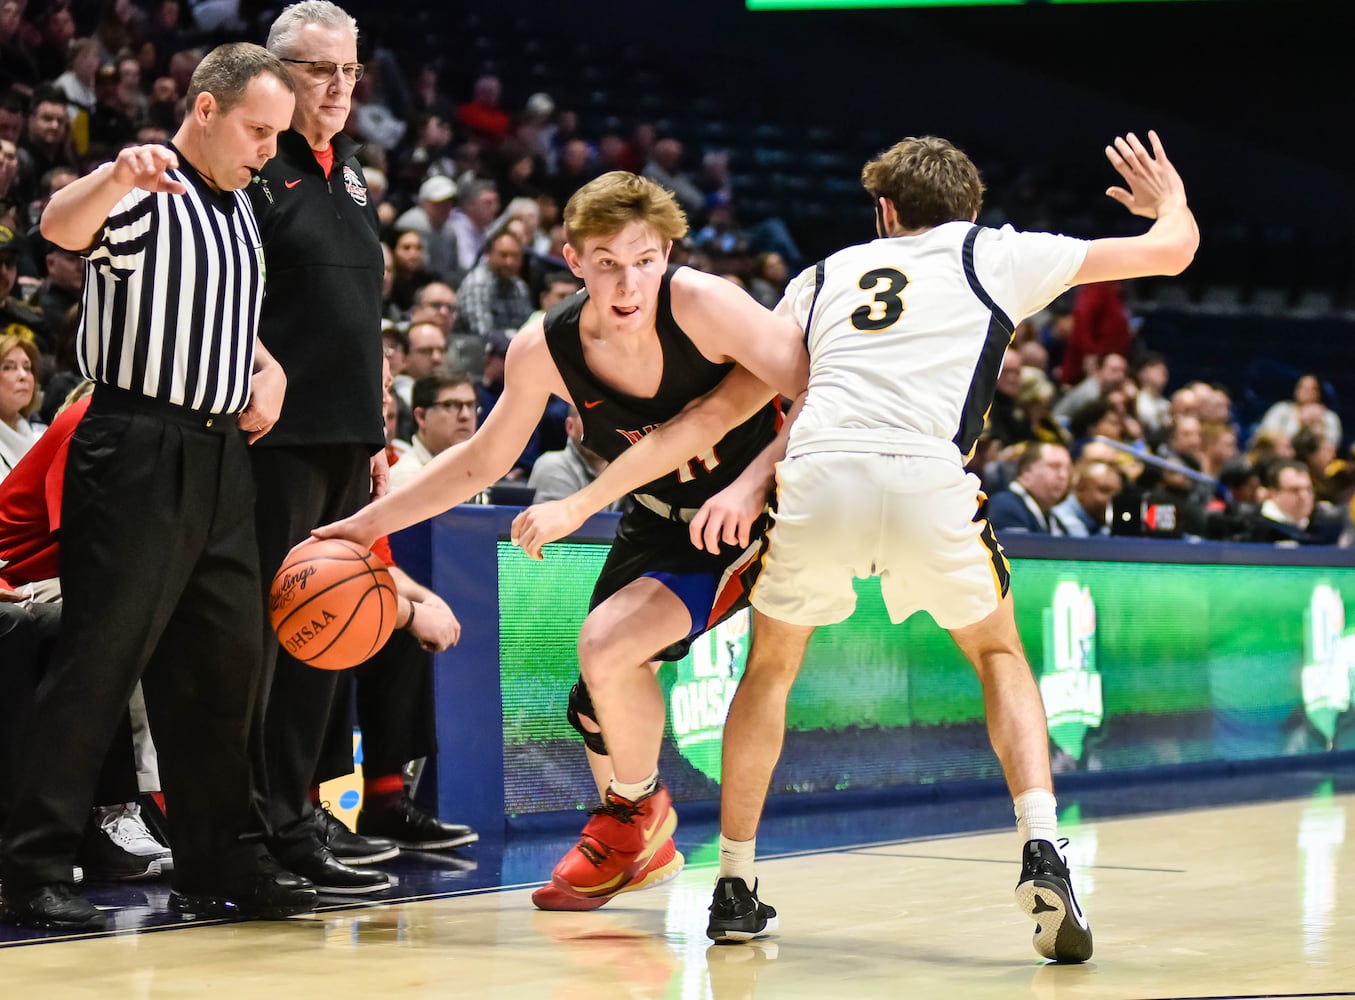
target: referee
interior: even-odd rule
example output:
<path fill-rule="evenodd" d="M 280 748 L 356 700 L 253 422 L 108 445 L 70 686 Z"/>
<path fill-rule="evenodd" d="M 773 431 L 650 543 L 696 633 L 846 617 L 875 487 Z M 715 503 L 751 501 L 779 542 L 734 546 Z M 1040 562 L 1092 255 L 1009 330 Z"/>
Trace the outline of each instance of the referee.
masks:
<path fill-rule="evenodd" d="M 244 843 L 250 795 L 247 734 L 261 631 L 253 488 L 247 445 L 269 431 L 280 411 L 286 381 L 280 366 L 255 343 L 263 280 L 261 240 L 244 187 L 276 150 L 276 135 L 289 124 L 295 98 L 285 66 L 259 46 L 238 43 L 213 50 L 194 72 L 187 95 L 188 113 L 171 146 L 135 146 L 54 196 L 41 219 L 42 235 L 85 256 L 87 279 L 76 354 L 83 373 L 97 383 L 90 408 L 71 440 L 61 515 L 63 624 L 51 669 L 37 699 L 23 746 L 22 777 L 3 836 L 4 918 L 25 926 L 80 930 L 102 928 L 107 918 L 73 889 L 72 865 L 105 751 L 137 681 L 141 680 L 160 755 L 175 860 L 170 906 L 184 913 L 275 918 L 312 910 L 316 894 L 309 882 L 283 870 L 261 848 Z"/>

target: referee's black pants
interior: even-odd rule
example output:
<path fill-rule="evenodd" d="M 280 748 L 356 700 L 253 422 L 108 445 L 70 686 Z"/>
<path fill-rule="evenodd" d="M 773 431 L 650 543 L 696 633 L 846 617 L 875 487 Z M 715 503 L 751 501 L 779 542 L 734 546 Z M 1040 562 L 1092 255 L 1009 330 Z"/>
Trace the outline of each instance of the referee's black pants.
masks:
<path fill-rule="evenodd" d="M 248 730 L 261 633 L 257 552 L 253 531 L 253 489 L 246 441 L 234 417 L 199 414 L 101 385 L 72 438 L 65 476 L 61 529 L 63 606 L 61 628 L 50 668 L 39 687 L 23 744 L 22 775 L 3 836 L 2 873 L 7 891 L 72 880 L 72 866 L 102 763 L 137 681 L 141 679 L 151 727 L 155 734 L 175 856 L 174 887 L 186 892 L 210 891 L 224 880 L 256 870 L 258 851 L 241 840 L 248 828 L 250 793 Z"/>
<path fill-rule="evenodd" d="M 336 697 L 347 697 L 350 685 L 338 685 L 342 672 L 316 669 L 302 664 L 281 648 L 265 614 L 264 623 L 263 672 L 253 750 L 257 812 L 271 847 L 285 865 L 289 856 L 317 846 L 310 794 Z M 291 548 L 305 539 L 313 528 L 350 515 L 366 504 L 370 496 L 370 452 L 363 444 L 268 446 L 260 442 L 251 453 L 257 495 L 255 520 L 263 586 L 254 601 L 266 609 L 271 581 Z"/>

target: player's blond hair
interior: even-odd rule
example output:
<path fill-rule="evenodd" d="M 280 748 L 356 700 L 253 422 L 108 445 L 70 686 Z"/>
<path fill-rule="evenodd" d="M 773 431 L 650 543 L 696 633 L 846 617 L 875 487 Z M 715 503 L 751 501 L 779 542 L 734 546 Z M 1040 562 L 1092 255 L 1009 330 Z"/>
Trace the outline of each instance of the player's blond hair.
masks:
<path fill-rule="evenodd" d="M 611 236 L 635 221 L 646 223 L 666 244 L 681 238 L 688 233 L 687 219 L 672 194 L 653 181 L 626 171 L 613 171 L 602 175 L 580 188 L 567 202 L 563 215 L 566 238 L 576 253 L 582 253 L 585 241 L 591 238 Z"/>
<path fill-rule="evenodd" d="M 968 156 L 945 139 L 931 136 L 905 138 L 864 166 L 862 173 L 862 184 L 874 200 L 883 197 L 894 204 L 902 228 L 910 230 L 932 227 L 956 220 L 969 221 L 976 215 L 982 203 L 984 188 L 977 169 Z"/>

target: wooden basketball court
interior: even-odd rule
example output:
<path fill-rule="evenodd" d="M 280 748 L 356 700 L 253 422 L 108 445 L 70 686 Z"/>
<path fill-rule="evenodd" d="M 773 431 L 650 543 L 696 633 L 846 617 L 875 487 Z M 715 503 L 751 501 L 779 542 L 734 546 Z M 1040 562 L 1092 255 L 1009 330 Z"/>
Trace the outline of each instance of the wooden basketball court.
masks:
<path fill-rule="evenodd" d="M 1127 800 L 1119 814 L 1062 823 L 1077 890 L 1096 934 L 1096 955 L 1084 967 L 1047 965 L 1030 947 L 1031 925 L 1011 903 L 1018 851 L 1015 834 L 1003 827 L 905 839 L 889 836 L 909 808 L 990 820 L 1007 805 L 1000 798 L 822 816 L 780 817 L 771 823 L 773 844 L 822 841 L 759 863 L 762 896 L 781 911 L 778 934 L 748 945 L 711 945 L 703 935 L 714 869 L 701 863 L 715 830 L 708 822 L 679 828 L 678 845 L 696 859 L 672 885 L 619 898 L 593 913 L 543 913 L 531 907 L 530 886 L 511 883 L 525 868 L 547 873 L 551 858 L 571 836 L 477 847 L 454 858 L 403 860 L 400 886 L 366 906 L 331 899 L 317 915 L 280 922 L 143 927 L 145 915 L 163 906 L 163 887 L 142 887 L 146 901 L 118 906 L 116 933 L 76 939 L 11 930 L 0 963 L 6 997 L 224 998 L 471 997 L 856 998 L 1230 998 L 1355 996 L 1355 850 L 1345 833 L 1355 802 L 1355 776 L 1337 772 L 1269 775 L 1259 792 L 1218 782 L 1133 785 L 1101 796 L 1090 811 L 1109 814 L 1115 795 Z M 1192 800 L 1216 804 L 1182 810 L 1173 804 Z"/>

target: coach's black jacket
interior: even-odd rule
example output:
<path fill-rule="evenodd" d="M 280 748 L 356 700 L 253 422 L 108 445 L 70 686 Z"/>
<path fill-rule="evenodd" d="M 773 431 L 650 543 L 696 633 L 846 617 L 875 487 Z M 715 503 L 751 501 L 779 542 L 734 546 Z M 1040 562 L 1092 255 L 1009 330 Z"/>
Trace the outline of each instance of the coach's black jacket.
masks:
<path fill-rule="evenodd" d="M 266 281 L 259 337 L 287 374 L 287 388 L 280 421 L 254 447 L 349 443 L 368 444 L 373 453 L 383 447 L 381 293 L 384 265 L 375 209 L 369 200 L 365 178 L 355 156 L 358 145 L 342 133 L 333 139 L 334 161 L 328 180 L 303 136 L 290 129 L 279 136 L 278 152 L 248 189 L 264 241 Z"/>

